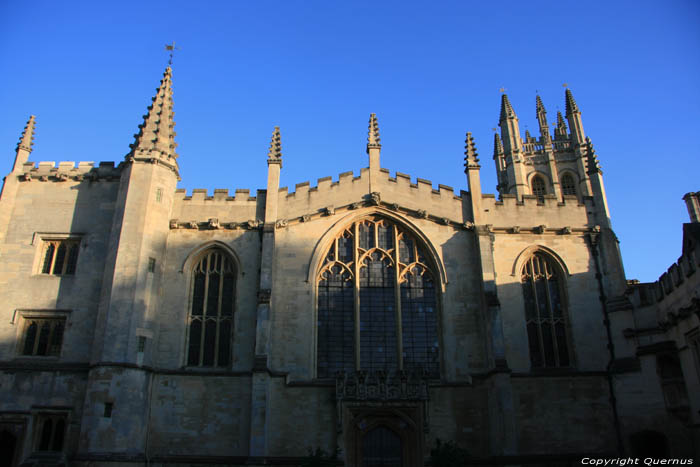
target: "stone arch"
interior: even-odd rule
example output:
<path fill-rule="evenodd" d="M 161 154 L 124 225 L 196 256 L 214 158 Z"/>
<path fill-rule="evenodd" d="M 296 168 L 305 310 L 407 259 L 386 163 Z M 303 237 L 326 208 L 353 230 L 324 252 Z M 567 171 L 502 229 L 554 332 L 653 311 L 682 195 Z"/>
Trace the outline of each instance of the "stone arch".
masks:
<path fill-rule="evenodd" d="M 241 261 L 234 249 L 224 242 L 217 240 L 213 240 L 204 243 L 196 247 L 189 252 L 184 259 L 178 272 L 182 274 L 192 269 L 196 263 L 201 257 L 211 249 L 218 248 L 222 250 L 230 256 L 234 263 L 236 269 L 237 281 L 242 276 L 243 270 Z"/>
<path fill-rule="evenodd" d="M 316 277 L 319 272 L 326 253 L 330 247 L 335 237 L 339 234 L 349 225 L 360 219 L 373 215 L 378 215 L 386 218 L 404 228 L 419 240 L 429 253 L 434 264 L 440 284 L 440 291 L 444 293 L 448 280 L 442 257 L 432 243 L 422 231 L 414 224 L 404 217 L 400 216 L 389 210 L 379 207 L 358 210 L 344 216 L 334 223 L 321 237 L 315 245 L 307 273 L 307 282 L 314 284 Z"/>
<path fill-rule="evenodd" d="M 526 248 L 520 252 L 513 263 L 511 274 L 514 277 L 519 275 L 526 261 L 534 254 L 538 252 L 544 253 L 552 258 L 559 268 L 561 273 L 566 277 L 570 277 L 571 274 L 562 258 L 553 250 L 543 245 L 533 245 Z"/>

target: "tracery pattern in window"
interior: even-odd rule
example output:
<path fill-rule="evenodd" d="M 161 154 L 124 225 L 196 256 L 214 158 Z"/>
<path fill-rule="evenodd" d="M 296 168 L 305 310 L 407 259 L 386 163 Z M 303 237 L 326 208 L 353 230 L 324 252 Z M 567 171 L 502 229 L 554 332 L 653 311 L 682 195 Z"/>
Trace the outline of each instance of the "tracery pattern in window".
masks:
<path fill-rule="evenodd" d="M 61 240 L 50 240 L 44 242 L 43 258 L 41 272 L 42 274 L 63 275 L 71 275 L 75 273 L 79 248 L 79 240 L 73 239 L 65 239 Z"/>
<path fill-rule="evenodd" d="M 327 254 L 318 277 L 317 377 L 332 377 L 338 371 L 364 370 L 368 371 L 423 370 L 433 377 L 439 376 L 439 362 L 437 320 L 437 296 L 432 271 L 423 249 L 413 237 L 396 225 L 381 217 L 372 217 L 358 221 L 343 231 L 334 241 Z"/>
<path fill-rule="evenodd" d="M 544 181 L 541 176 L 535 175 L 532 179 L 531 184 L 532 190 L 532 194 L 538 197 L 538 199 L 543 200 L 543 198 L 546 193 L 546 189 Z"/>
<path fill-rule="evenodd" d="M 524 300 L 531 363 L 533 368 L 541 367 L 565 367 L 570 365 L 570 353 L 567 334 L 566 314 L 562 291 L 564 284 L 561 275 L 550 258 L 541 253 L 535 253 L 526 263 L 523 268 L 521 277 Z"/>
<path fill-rule="evenodd" d="M 193 273 L 191 295 L 192 299 L 189 320 L 189 332 L 187 366 L 208 366 L 219 367 L 228 366 L 231 360 L 231 345 L 233 322 L 235 290 L 235 267 L 229 256 L 219 249 L 213 249 L 203 256 L 194 268 Z"/>
<path fill-rule="evenodd" d="M 563 195 L 577 195 L 576 185 L 572 176 L 567 173 L 562 176 L 561 181 L 561 187 Z"/>

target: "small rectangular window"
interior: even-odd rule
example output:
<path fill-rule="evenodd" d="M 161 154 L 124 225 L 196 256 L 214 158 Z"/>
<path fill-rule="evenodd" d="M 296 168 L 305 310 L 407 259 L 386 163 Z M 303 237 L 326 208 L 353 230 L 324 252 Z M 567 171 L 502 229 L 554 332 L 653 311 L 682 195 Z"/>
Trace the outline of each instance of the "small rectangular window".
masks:
<path fill-rule="evenodd" d="M 67 422 L 67 418 L 66 414 L 53 414 L 40 414 L 37 418 L 37 429 L 35 439 L 35 451 L 50 451 L 59 452 L 63 450 Z"/>
<path fill-rule="evenodd" d="M 148 263 L 148 272 L 150 273 L 154 273 L 155 271 L 156 266 L 156 262 L 155 258 L 149 258 Z"/>
<path fill-rule="evenodd" d="M 62 239 L 60 240 L 44 240 L 43 247 L 41 270 L 41 274 L 58 275 L 71 275 L 75 274 L 79 251 L 80 241 L 77 239 Z"/>
<path fill-rule="evenodd" d="M 23 336 L 21 348 L 21 355 L 26 356 L 51 356 L 56 357 L 60 356 L 66 319 L 62 318 L 24 318 Z"/>
<path fill-rule="evenodd" d="M 157 188 L 156 191 L 156 201 L 157 203 L 161 203 L 162 202 L 163 190 L 162 188 Z"/>
<path fill-rule="evenodd" d="M 104 405 L 104 415 L 103 413 L 104 418 L 111 418 L 113 409 L 113 403 L 111 402 L 106 402 Z"/>
<path fill-rule="evenodd" d="M 147 338 L 144 336 L 139 336 L 138 339 L 138 350 L 136 350 L 140 353 L 144 353 L 145 352 L 146 340 Z"/>

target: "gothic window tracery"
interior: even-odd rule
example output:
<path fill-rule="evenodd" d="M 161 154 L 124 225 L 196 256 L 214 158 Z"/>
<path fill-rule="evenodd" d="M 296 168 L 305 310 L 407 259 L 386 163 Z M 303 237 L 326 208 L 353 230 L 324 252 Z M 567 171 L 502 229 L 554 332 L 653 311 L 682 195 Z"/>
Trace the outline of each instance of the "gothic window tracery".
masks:
<path fill-rule="evenodd" d="M 334 239 L 318 275 L 317 377 L 333 377 L 337 371 L 351 372 L 359 369 L 368 371 L 425 370 L 430 376 L 439 376 L 437 317 L 437 295 L 434 274 L 423 248 L 410 234 L 385 218 L 374 216 L 353 223 Z"/>
<path fill-rule="evenodd" d="M 528 259 L 523 268 L 521 274 L 522 287 L 525 306 L 525 314 L 529 345 L 530 360 L 533 368 L 556 367 L 566 367 L 571 365 L 570 348 L 568 340 L 567 316 L 563 291 L 564 279 L 558 268 L 550 257 L 538 251 Z"/>
<path fill-rule="evenodd" d="M 231 360 L 231 344 L 235 303 L 235 283 L 236 273 L 233 261 L 222 249 L 211 249 L 197 262 L 193 269 L 191 292 L 191 304 L 188 323 L 187 365 L 192 366 L 217 367 L 224 367 L 229 365 Z"/>

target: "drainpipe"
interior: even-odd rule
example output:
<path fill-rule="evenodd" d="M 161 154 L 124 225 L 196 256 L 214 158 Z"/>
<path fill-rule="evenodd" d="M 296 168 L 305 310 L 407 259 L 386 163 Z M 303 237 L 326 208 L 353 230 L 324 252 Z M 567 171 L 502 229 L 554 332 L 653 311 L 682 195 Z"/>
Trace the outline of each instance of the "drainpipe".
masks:
<path fill-rule="evenodd" d="M 594 261 L 599 292 L 599 297 L 603 313 L 608 342 L 608 349 L 610 358 L 606 368 L 606 373 L 610 394 L 610 401 L 613 414 L 615 430 L 617 439 L 618 451 L 620 455 L 624 455 L 625 451 L 617 407 L 617 402 L 612 371 L 615 359 L 615 352 L 607 305 L 607 298 L 605 292 L 599 260 L 599 253 L 598 249 L 600 245 L 599 239 L 600 233 L 600 226 L 595 226 L 589 236 L 590 246 Z"/>

